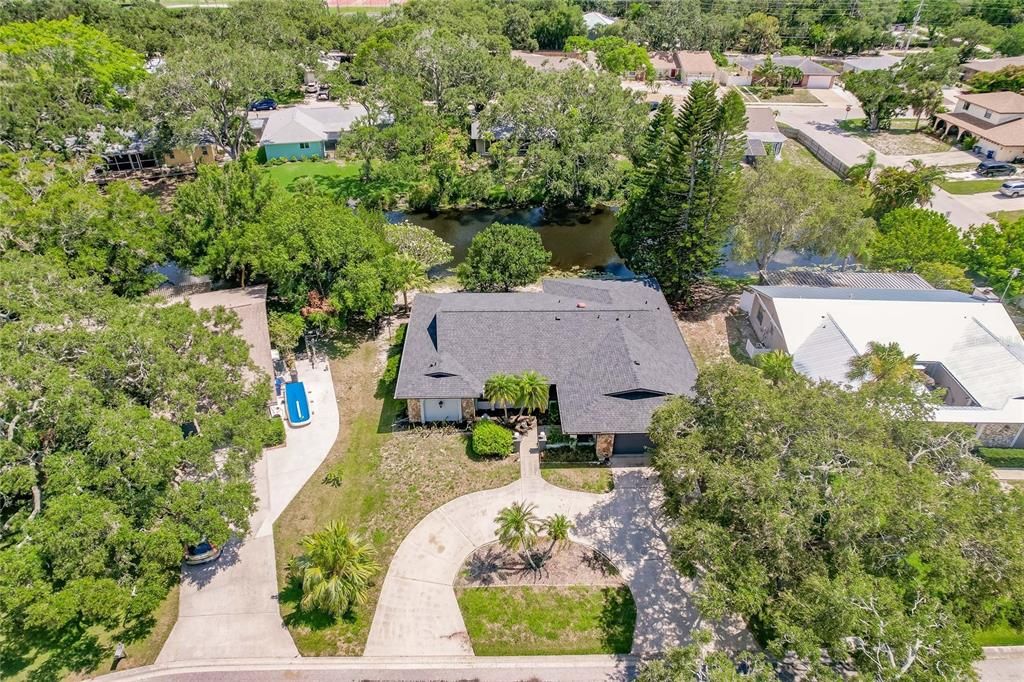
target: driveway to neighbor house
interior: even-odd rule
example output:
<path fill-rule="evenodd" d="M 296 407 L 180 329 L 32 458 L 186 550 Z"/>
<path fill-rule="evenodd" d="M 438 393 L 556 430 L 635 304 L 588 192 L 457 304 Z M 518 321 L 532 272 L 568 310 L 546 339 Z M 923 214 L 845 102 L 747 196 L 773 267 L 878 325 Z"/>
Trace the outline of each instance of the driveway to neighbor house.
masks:
<path fill-rule="evenodd" d="M 754 646 L 753 639 L 740 620 L 722 624 L 702 622 L 693 600 L 694 583 L 680 576 L 670 561 L 660 510 L 663 493 L 655 473 L 647 468 L 614 469 L 615 491 L 604 495 L 570 491 L 550 485 L 540 477 L 535 429 L 522 442 L 521 479 L 502 488 L 469 494 L 448 502 L 426 516 L 402 542 L 387 572 L 364 652 L 364 656 L 465 656 L 474 654 L 452 586 L 465 560 L 477 548 L 495 540 L 495 517 L 501 509 L 519 501 L 536 504 L 538 517 L 561 513 L 574 521 L 572 539 L 601 551 L 611 560 L 629 585 L 638 609 L 632 650 L 634 654 L 654 654 L 689 641 L 690 632 L 696 627 L 709 626 L 721 646 Z"/>
<path fill-rule="evenodd" d="M 307 391 L 312 419 L 309 425 L 295 429 L 287 426 L 287 441 L 284 446 L 266 450 L 254 467 L 254 484 L 259 506 L 250 518 L 251 534 L 243 539 L 233 539 L 224 548 L 220 560 L 203 566 L 183 567 L 178 620 L 157 659 L 157 664 L 215 659 L 270 657 L 289 658 L 298 656 L 298 652 L 281 619 L 277 599 L 278 590 L 273 532 L 273 523 L 305 482 L 321 464 L 336 440 L 339 426 L 338 409 L 330 371 L 325 361 L 312 368 L 308 361 L 299 360 L 298 374 Z"/>
<path fill-rule="evenodd" d="M 908 155 L 886 155 L 874 149 L 860 138 L 844 131 L 837 124 L 847 118 L 861 118 L 865 115 L 857 104 L 852 104 L 849 113 L 844 107 L 799 107 L 780 104 L 773 107 L 779 111 L 778 119 L 801 131 L 848 166 L 863 162 L 869 152 L 875 151 L 877 163 L 881 166 L 903 167 L 913 158 L 929 165 L 954 165 L 979 162 L 979 158 L 966 152 L 955 150 L 930 154 Z M 952 195 L 937 187 L 929 208 L 943 214 L 962 231 L 974 225 L 992 222 L 985 209 L 987 204 L 968 199 L 969 195 Z M 838 96 L 852 97 L 845 91 L 835 88 Z M 995 208 L 990 210 L 1014 210 L 1008 203 L 1006 208 Z"/>

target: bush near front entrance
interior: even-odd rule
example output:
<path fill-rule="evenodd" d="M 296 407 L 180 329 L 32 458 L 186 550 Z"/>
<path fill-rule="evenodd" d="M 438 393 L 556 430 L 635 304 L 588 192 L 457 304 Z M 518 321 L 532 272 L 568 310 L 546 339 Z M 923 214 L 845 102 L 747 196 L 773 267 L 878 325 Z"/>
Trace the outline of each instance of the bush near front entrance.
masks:
<path fill-rule="evenodd" d="M 496 456 L 505 457 L 511 454 L 514 441 L 514 436 L 512 431 L 490 420 L 481 420 L 474 425 L 472 433 L 472 449 L 475 454 L 481 456 Z"/>

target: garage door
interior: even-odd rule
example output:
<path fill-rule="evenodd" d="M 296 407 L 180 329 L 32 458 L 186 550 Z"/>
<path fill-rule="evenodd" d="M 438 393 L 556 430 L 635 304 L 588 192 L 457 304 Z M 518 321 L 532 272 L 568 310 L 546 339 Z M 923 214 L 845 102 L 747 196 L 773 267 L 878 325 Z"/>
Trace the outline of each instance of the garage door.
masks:
<path fill-rule="evenodd" d="M 445 421 L 452 422 L 458 422 L 462 421 L 461 408 L 461 400 L 457 399 L 422 399 L 424 421 L 431 422 Z"/>
<path fill-rule="evenodd" d="M 654 446 L 647 434 L 616 434 L 613 447 L 613 454 L 617 455 L 624 454 L 644 454 L 645 448 Z"/>

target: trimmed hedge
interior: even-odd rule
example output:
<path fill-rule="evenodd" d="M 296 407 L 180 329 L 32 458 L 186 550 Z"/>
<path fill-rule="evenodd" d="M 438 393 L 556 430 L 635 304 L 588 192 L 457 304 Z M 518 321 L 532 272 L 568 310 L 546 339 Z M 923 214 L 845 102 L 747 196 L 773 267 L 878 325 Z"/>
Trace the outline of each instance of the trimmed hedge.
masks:
<path fill-rule="evenodd" d="M 995 448 L 981 447 L 978 452 L 979 455 L 988 465 L 999 468 L 1024 468 L 1024 449 L 1000 448 Z"/>
<path fill-rule="evenodd" d="M 472 448 L 474 453 L 479 456 L 495 456 L 506 457 L 513 451 L 514 435 L 512 431 L 490 420 L 480 420 L 473 426 L 472 435 Z"/>

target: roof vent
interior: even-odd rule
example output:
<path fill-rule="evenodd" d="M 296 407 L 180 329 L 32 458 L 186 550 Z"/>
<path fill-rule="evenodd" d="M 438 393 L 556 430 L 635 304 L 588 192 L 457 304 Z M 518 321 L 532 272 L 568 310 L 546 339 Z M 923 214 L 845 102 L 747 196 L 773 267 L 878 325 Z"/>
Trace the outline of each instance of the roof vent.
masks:
<path fill-rule="evenodd" d="M 586 303 L 582 301 L 578 301 L 576 304 L 577 309 L 578 308 L 586 308 L 587 304 Z"/>
<path fill-rule="evenodd" d="M 639 366 L 640 364 L 641 363 L 637 360 L 633 360 L 633 364 Z"/>

